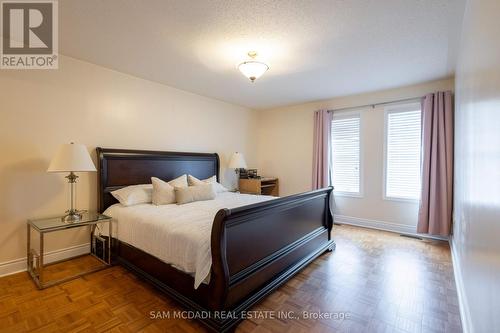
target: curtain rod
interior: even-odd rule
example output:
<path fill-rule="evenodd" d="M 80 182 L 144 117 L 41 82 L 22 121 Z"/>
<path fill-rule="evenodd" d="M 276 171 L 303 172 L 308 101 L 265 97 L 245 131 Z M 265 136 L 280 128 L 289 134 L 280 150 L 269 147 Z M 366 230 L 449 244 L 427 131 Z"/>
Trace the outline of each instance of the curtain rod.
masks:
<path fill-rule="evenodd" d="M 335 109 L 328 110 L 328 112 L 341 111 L 349 110 L 353 109 L 357 109 L 366 107 L 370 107 L 374 108 L 377 106 L 391 104 L 395 103 L 404 102 L 414 101 L 421 100 L 422 97 L 412 97 L 414 98 L 409 98 L 396 100 L 378 103 L 367 104 L 358 106 L 347 107 Z"/>

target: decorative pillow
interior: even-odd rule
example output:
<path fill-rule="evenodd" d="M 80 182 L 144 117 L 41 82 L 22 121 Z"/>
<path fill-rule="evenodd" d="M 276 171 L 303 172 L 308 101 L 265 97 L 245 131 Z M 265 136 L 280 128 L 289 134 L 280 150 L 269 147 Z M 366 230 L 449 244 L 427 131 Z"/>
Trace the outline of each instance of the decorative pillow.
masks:
<path fill-rule="evenodd" d="M 196 201 L 211 200 L 215 198 L 216 196 L 215 188 L 213 184 L 204 184 L 202 185 L 197 185 L 186 187 L 175 187 L 175 197 L 178 204 L 183 204 Z"/>
<path fill-rule="evenodd" d="M 178 187 L 186 187 L 188 186 L 187 175 L 185 174 L 182 175 L 168 182 L 171 186 Z"/>
<path fill-rule="evenodd" d="M 152 185 L 152 203 L 156 205 L 162 205 L 175 203 L 176 201 L 174 188 L 177 187 L 181 188 L 184 187 L 188 187 L 187 177 L 185 174 L 175 179 L 168 182 L 166 182 L 156 177 L 151 177 Z"/>
<path fill-rule="evenodd" d="M 147 203 L 151 203 L 152 199 L 152 195 L 153 187 L 151 184 L 144 184 L 140 185 L 135 185 L 129 186 L 116 190 L 110 193 L 124 206 L 130 206 L 138 204 Z"/>
<path fill-rule="evenodd" d="M 213 184 L 215 189 L 216 193 L 226 192 L 230 191 L 226 188 L 221 184 L 217 182 L 217 178 L 215 175 L 209 178 L 203 180 L 199 180 L 199 179 L 191 175 L 188 175 L 188 182 L 189 186 L 203 185 L 206 184 Z"/>

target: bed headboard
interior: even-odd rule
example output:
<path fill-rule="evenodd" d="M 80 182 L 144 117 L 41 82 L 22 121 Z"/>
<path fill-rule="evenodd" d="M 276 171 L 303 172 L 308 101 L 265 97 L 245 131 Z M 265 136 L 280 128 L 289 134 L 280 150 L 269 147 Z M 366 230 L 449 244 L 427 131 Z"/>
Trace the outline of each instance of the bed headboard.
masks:
<path fill-rule="evenodd" d="M 98 209 L 101 213 L 108 207 L 117 202 L 110 192 L 129 185 L 146 184 L 151 183 L 150 177 L 157 177 L 163 180 L 168 181 L 184 174 L 190 174 L 200 179 L 206 178 L 216 175 L 219 182 L 219 156 L 215 153 L 197 153 L 134 150 L 118 149 L 96 148 L 98 160 Z"/>

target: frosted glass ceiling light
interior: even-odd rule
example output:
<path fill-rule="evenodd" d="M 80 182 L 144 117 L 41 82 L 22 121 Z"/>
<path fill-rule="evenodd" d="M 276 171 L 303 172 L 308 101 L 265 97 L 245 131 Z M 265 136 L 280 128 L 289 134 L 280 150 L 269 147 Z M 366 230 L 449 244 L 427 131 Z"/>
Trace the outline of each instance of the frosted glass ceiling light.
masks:
<path fill-rule="evenodd" d="M 253 82 L 258 78 L 264 74 L 269 68 L 267 64 L 255 60 L 257 53 L 255 52 L 248 52 L 248 56 L 252 59 L 241 63 L 238 67 L 241 73 L 248 78 Z"/>

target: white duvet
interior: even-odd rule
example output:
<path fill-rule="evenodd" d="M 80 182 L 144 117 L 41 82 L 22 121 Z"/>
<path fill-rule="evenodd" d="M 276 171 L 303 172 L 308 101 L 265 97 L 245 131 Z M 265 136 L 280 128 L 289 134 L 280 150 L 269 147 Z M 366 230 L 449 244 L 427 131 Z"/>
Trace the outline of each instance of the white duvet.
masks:
<path fill-rule="evenodd" d="M 113 218 L 114 237 L 152 255 L 186 273 L 193 275 L 195 279 L 195 289 L 204 281 L 208 281 L 212 262 L 210 245 L 213 220 L 218 210 L 224 208 L 233 208 L 269 200 L 276 197 L 251 195 L 227 192 L 218 194 L 214 200 L 200 201 L 181 205 L 173 204 L 158 206 L 150 204 L 143 204 L 127 207 L 117 204 L 110 207 L 103 213 Z"/>

